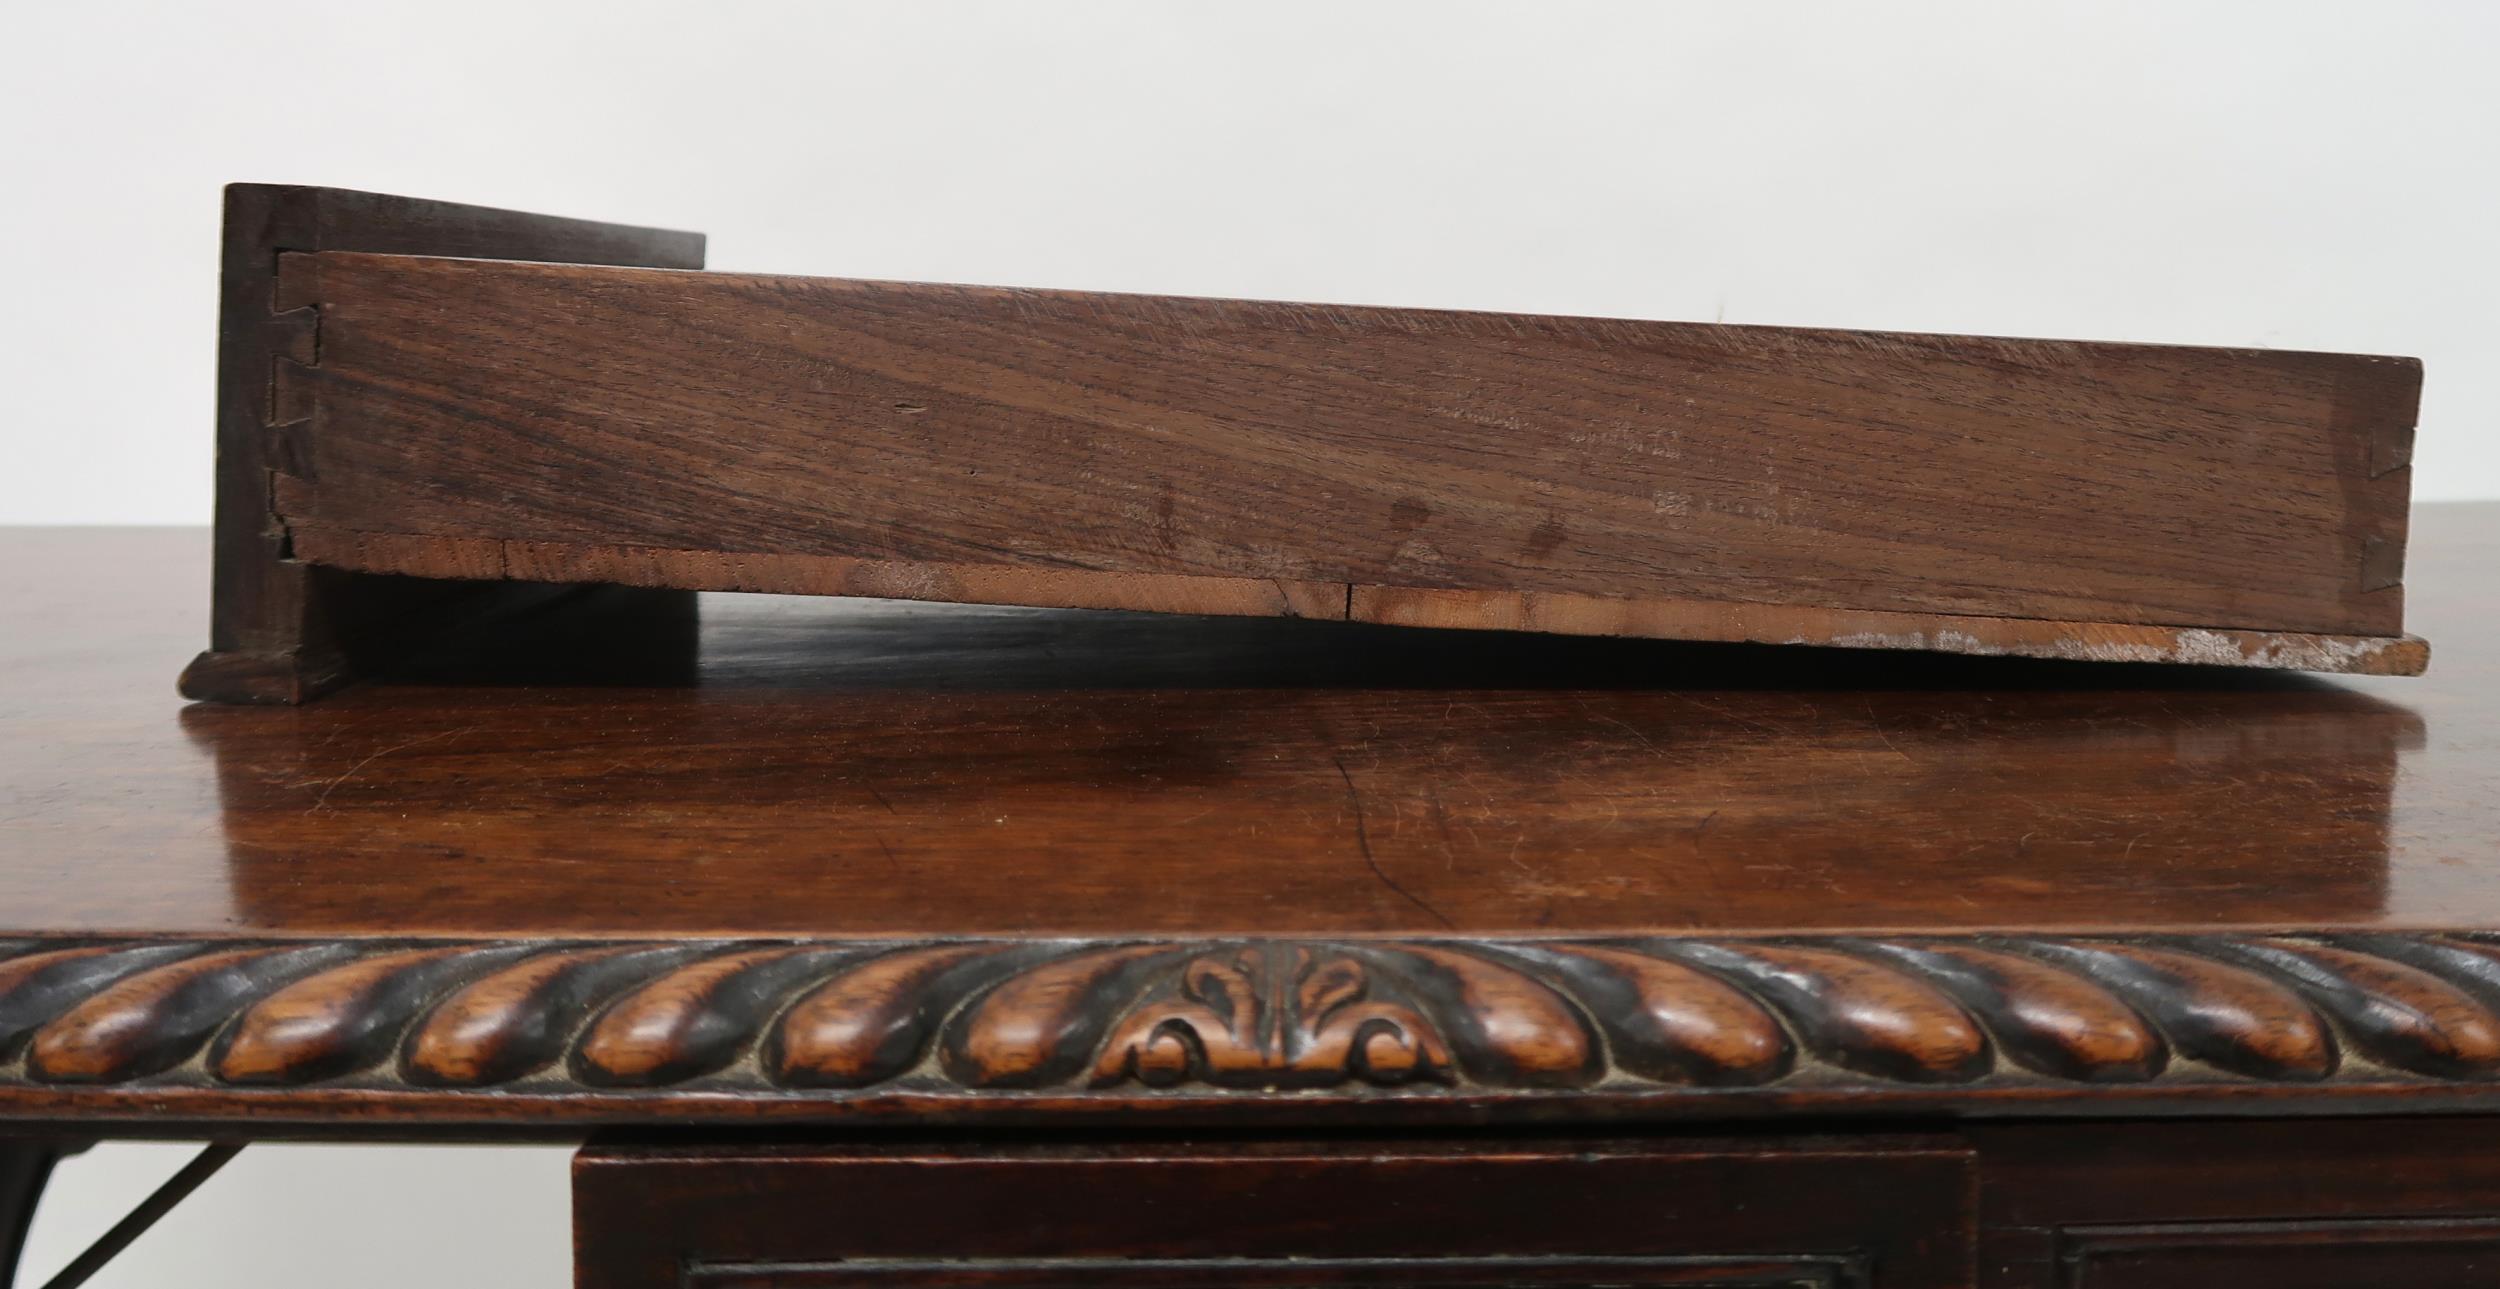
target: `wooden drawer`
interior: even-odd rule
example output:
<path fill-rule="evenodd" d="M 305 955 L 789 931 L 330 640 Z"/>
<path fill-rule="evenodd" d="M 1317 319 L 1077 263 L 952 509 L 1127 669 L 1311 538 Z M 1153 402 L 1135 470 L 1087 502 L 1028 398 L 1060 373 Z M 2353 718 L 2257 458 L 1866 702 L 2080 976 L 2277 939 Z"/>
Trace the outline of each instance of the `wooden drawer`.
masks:
<path fill-rule="evenodd" d="M 2062 1283 L 2072 1289 L 2232 1289 L 2240 1285 L 2268 1289 L 2362 1289 L 2382 1285 L 2416 1289 L 2480 1289 L 2500 1283 L 2500 1221 L 2427 1219 L 2324 1222 L 2263 1222 L 2076 1229 L 2065 1232 L 2061 1253 Z"/>
<path fill-rule="evenodd" d="M 1496 1286 L 1839 1286 L 1910 1289 L 1969 1284 L 1974 1197 L 1968 1154 L 1926 1139 L 1891 1137 L 1848 1142 L 1730 1140 L 1624 1143 L 1377 1143 L 1076 1146 L 586 1149 L 574 1166 L 578 1283 L 586 1289 L 976 1286 L 1015 1289 L 1368 1286 L 1372 1289 L 1492 1289 Z"/>
<path fill-rule="evenodd" d="M 2076 1123 L 1975 1127 L 1967 1133 L 1982 1160 L 1982 1285 L 1994 1289 L 2481 1289 L 2500 1284 L 2500 1119 L 2427 1118 L 2106 1124 Z"/>

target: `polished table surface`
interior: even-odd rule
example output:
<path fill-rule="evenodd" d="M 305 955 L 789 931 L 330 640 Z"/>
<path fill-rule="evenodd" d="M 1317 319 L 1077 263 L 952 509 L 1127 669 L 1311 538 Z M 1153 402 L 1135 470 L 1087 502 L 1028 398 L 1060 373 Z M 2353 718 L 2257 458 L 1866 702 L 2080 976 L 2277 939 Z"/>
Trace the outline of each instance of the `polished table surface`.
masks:
<path fill-rule="evenodd" d="M 2500 506 L 2422 506 L 2415 522 L 2407 624 L 2435 648 L 2428 676 L 2402 679 L 1407 630 L 1359 625 L 816 600 L 603 593 L 447 644 L 402 673 L 299 708 L 183 706 L 170 681 L 204 635 L 206 535 L 185 530 L 14 530 L 0 546 L 0 1118 L 130 1124 L 251 1119 L 351 1134 L 388 1120 L 549 1131 L 551 1125 L 1159 1113 L 1233 1120 L 1824 1114 L 2306 1113 L 2479 1109 L 2500 1085 L 2500 919 Z"/>
<path fill-rule="evenodd" d="M 2423 506 L 2409 581 L 2410 626 L 2436 649 L 2429 676 L 2384 679 L 1387 629 L 1341 624 L 733 596 L 705 597 L 695 655 L 684 626 L 632 604 L 547 625 L 525 644 L 500 635 L 413 677 L 290 709 L 183 706 L 169 679 L 204 633 L 205 534 L 180 530 L 0 531 L 0 932 L 800 935 L 1613 933 L 1816 929 L 2500 926 L 2500 506 Z"/>

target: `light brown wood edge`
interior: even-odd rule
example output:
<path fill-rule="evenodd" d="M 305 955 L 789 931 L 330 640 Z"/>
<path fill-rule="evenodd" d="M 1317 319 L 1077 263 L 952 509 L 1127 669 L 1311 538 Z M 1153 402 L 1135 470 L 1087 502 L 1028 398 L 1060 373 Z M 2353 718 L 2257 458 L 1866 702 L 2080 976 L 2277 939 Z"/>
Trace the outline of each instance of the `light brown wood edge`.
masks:
<path fill-rule="evenodd" d="M 2268 632 L 2220 628 L 1866 611 L 1679 599 L 1617 599 L 1590 595 L 1379 586 L 1310 581 L 885 561 L 833 556 L 741 553 L 364 532 L 297 523 L 290 528 L 296 559 L 340 569 L 449 579 L 611 583 L 638 587 L 868 597 L 982 604 L 1348 620 L 1388 625 L 1937 652 L 2082 661 L 2192 664 L 2376 675 L 2418 675 L 2428 666 L 2429 646 L 2418 637 L 2374 637 Z M 287 505 L 293 484 L 281 480 L 281 508 Z"/>

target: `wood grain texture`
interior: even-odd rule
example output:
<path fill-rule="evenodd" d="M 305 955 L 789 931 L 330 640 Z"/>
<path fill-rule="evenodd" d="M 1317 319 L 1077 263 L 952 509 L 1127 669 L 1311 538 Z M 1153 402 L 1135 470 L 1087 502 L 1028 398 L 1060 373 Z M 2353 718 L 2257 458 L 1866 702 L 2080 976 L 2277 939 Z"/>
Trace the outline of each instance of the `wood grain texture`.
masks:
<path fill-rule="evenodd" d="M 312 412 L 302 373 L 319 360 L 318 315 L 277 301 L 278 262 L 283 254 L 346 251 L 695 268 L 702 266 L 703 238 L 697 234 L 589 222 L 347 190 L 284 185 L 234 184 L 225 189 L 218 349 L 215 553 L 210 647 L 185 671 L 180 685 L 189 696 L 239 702 L 298 702 L 334 687 L 414 635 L 544 597 L 547 591 L 503 583 L 467 587 L 341 576 L 295 559 L 273 500 L 273 480 L 299 468 L 301 427 Z"/>
<path fill-rule="evenodd" d="M 358 532 L 298 523 L 289 532 L 296 557 L 327 568 L 433 578 L 592 582 L 638 587 L 865 597 L 939 602 L 1345 620 L 1387 625 L 1895 650 L 2078 661 L 2195 664 L 2379 675 L 2418 675 L 2428 667 L 2429 646 L 2417 637 L 2372 637 L 1822 608 L 1550 593 L 1381 587 L 1296 580 L 919 563 L 816 555 L 750 554 Z M 302 497 L 306 489 L 282 480 L 281 494 Z"/>
<path fill-rule="evenodd" d="M 1496 1117 L 1700 1120 L 1719 1115 L 2457 1112 L 2486 1104 L 2495 1079 L 2495 654 L 2466 642 L 2424 683 L 2135 669 L 1462 633 L 1411 642 L 1362 624 L 1077 613 L 776 598 L 716 601 L 701 630 L 666 643 L 588 597 L 311 708 L 180 707 L 140 678 L 198 629 L 196 600 L 179 592 L 198 534 L 5 534 L 10 601 L 53 630 L 0 635 L 10 741 L 0 770 L 0 1058 L 11 1116 L 132 1133 L 190 1116 L 334 1134 L 383 1129 L 561 1134 L 598 1124 L 986 1117 L 989 1121 L 1474 1122 Z M 2429 508 L 2418 613 L 2466 626 L 2490 613 L 2491 512 Z"/>
<path fill-rule="evenodd" d="M 319 705 L 278 711 L 176 703 L 157 682 L 203 631 L 203 535 L 178 532 L 0 532 L 0 602 L 45 630 L 0 634 L 0 881 L 0 935 L 529 938 L 1643 936 L 1758 934 L 2500 929 L 2500 651 L 2488 644 L 2500 534 L 2492 507 L 2424 507 L 2413 612 L 2456 642 L 2431 678 L 2320 681 L 2241 669 L 2155 669 L 1483 633 L 1404 633 L 1340 622 L 1080 613 L 814 598 L 712 597 L 700 624 L 596 596 L 484 634 Z"/>
<path fill-rule="evenodd" d="M 323 567 L 434 578 L 610 583 L 627 586 L 811 595 L 836 595 L 940 602 L 1346 620 L 1352 616 L 1347 587 L 1324 582 L 871 560 L 815 555 L 771 555 L 362 532 L 299 524 L 289 531 L 298 557 Z M 302 497 L 302 484 L 282 482 L 283 494 Z M 1583 634 L 1645 634 L 1633 631 Z"/>
<path fill-rule="evenodd" d="M 934 598 L 1304 615 L 1316 607 L 1378 621 L 1764 640 L 1880 637 L 1924 649 L 1944 634 L 2024 645 L 2022 622 L 2093 625 L 2115 640 L 2048 628 L 2050 641 L 2176 660 L 2195 648 L 2127 625 L 2388 641 L 2400 636 L 2409 449 L 2419 364 L 2380 357 L 1734 327 L 646 271 L 331 252 L 283 257 L 279 302 L 320 318 L 319 362 L 299 370 L 303 455 L 282 473 L 278 513 L 324 559 L 364 569 L 616 579 L 679 587 L 925 594 Z M 2341 667 L 2332 650 L 2231 644 L 2260 665 Z M 1876 616 L 1825 622 L 1802 609 Z M 2419 669 L 2418 650 L 2378 668 Z"/>

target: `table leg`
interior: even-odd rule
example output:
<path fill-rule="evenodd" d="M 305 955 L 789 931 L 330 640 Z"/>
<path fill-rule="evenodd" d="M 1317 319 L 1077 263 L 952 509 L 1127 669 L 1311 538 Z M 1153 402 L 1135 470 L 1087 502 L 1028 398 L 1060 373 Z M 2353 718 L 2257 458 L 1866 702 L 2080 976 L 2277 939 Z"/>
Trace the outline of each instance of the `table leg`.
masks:
<path fill-rule="evenodd" d="M 0 1289 L 14 1285 L 17 1266 L 37 1203 L 55 1162 L 67 1152 L 58 1143 L 42 1139 L 0 1138 Z"/>

